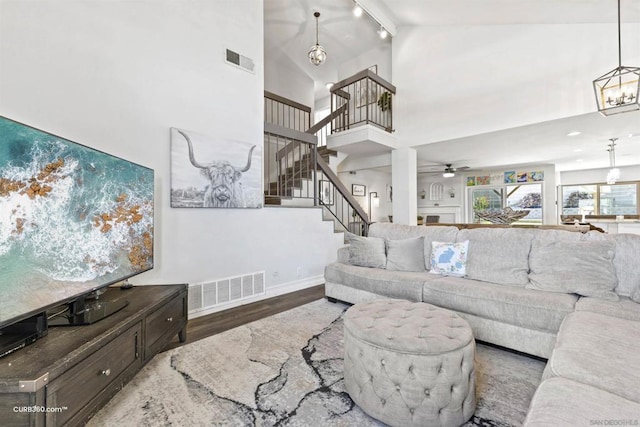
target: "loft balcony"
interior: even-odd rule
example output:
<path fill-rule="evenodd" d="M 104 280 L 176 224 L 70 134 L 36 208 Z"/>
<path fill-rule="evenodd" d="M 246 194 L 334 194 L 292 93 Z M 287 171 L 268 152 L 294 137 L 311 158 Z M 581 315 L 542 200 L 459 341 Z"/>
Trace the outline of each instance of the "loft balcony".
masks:
<path fill-rule="evenodd" d="M 327 135 L 327 147 L 331 149 L 349 154 L 369 155 L 392 151 L 396 146 L 396 138 L 393 134 L 393 108 L 396 91 L 396 87 L 373 72 L 367 69 L 360 72 L 334 85 L 331 90 L 331 108 L 333 116 L 331 135 Z"/>

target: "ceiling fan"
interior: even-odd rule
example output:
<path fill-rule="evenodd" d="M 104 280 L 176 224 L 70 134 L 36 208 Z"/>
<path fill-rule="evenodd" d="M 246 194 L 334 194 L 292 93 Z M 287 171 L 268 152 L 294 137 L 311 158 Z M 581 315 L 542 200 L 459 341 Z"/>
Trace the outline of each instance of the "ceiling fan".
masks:
<path fill-rule="evenodd" d="M 418 172 L 418 174 L 442 174 L 442 177 L 447 178 L 453 177 L 455 176 L 455 172 L 466 170 L 470 169 L 469 168 L 468 166 L 464 166 L 456 168 L 453 167 L 452 164 L 445 164 L 444 170 L 440 171 L 430 171 Z"/>

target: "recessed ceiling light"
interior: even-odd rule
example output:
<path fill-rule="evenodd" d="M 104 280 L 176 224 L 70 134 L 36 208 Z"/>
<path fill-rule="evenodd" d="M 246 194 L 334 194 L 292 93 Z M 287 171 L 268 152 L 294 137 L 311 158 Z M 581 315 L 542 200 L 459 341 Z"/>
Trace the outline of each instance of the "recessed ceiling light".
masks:
<path fill-rule="evenodd" d="M 567 136 L 571 137 L 572 136 L 576 136 L 581 134 L 581 132 L 579 131 L 572 131 L 567 134 Z"/>
<path fill-rule="evenodd" d="M 335 83 L 329 82 L 328 82 L 325 84 L 326 88 L 330 90 L 334 84 Z"/>
<path fill-rule="evenodd" d="M 574 152 L 581 152 L 584 150 L 580 148 L 577 148 L 572 151 Z"/>
<path fill-rule="evenodd" d="M 363 10 L 360 6 L 356 4 L 356 5 L 353 10 L 353 13 L 355 17 L 359 17 L 362 16 L 363 12 Z"/>

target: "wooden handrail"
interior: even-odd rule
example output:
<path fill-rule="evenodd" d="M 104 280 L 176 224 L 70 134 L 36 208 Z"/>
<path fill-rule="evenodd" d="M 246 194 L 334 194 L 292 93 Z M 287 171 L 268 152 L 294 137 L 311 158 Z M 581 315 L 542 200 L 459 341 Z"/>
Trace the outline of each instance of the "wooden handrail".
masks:
<path fill-rule="evenodd" d="M 346 103 L 336 110 L 332 112 L 313 126 L 306 131 L 306 133 L 313 134 L 317 133 L 317 132 L 328 124 L 338 116 L 344 113 L 347 108 L 348 104 Z"/>
<path fill-rule="evenodd" d="M 292 141 L 276 153 L 276 161 L 279 161 L 290 153 L 302 143 L 310 145 L 317 145 L 317 137 L 314 135 L 307 132 L 302 132 L 269 123 L 264 123 L 264 132 L 267 133 L 284 137 Z"/>
<path fill-rule="evenodd" d="M 264 90 L 264 97 L 284 104 L 295 108 L 303 111 L 307 113 L 311 113 L 311 108 L 297 102 L 281 96 Z"/>
<path fill-rule="evenodd" d="M 332 93 L 344 99 L 346 99 L 347 103 L 351 98 L 351 94 L 350 94 L 347 92 L 340 89 L 336 89 L 338 90 L 332 91 Z"/>
<path fill-rule="evenodd" d="M 268 126 L 269 128 L 269 133 L 285 136 L 293 140 L 294 141 L 283 148 L 276 153 L 276 160 L 278 161 L 293 151 L 296 147 L 295 142 L 299 142 L 302 141 L 309 144 L 317 144 L 317 139 L 315 135 L 313 140 L 309 139 L 308 136 L 302 136 L 299 131 L 291 130 L 280 126 L 265 124 L 265 132 Z M 313 135 L 346 110 L 348 104 L 345 104 L 337 110 L 328 115 L 323 119 L 307 130 L 303 134 Z"/>
<path fill-rule="evenodd" d="M 370 224 L 369 219 L 367 214 L 358 202 L 345 186 L 336 174 L 331 169 L 327 163 L 319 156 L 317 156 L 316 161 L 318 167 L 340 193 L 346 199 L 348 203 L 359 216 L 363 219 L 365 223 Z"/>
<path fill-rule="evenodd" d="M 360 72 L 359 72 L 354 75 L 334 84 L 329 92 L 334 93 L 339 91 L 343 88 L 363 79 L 368 78 L 376 82 L 394 95 L 396 92 L 396 87 L 392 84 L 371 71 L 371 70 L 366 69 Z"/>

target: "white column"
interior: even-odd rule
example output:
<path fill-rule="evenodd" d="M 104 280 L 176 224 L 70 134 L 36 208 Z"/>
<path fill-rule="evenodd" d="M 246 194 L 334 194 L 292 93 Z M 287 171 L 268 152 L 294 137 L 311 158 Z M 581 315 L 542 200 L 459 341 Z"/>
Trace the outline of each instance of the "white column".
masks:
<path fill-rule="evenodd" d="M 392 210 L 394 223 L 413 225 L 417 225 L 417 154 L 415 149 L 406 147 L 396 149 L 392 151 L 392 168 L 393 206 Z"/>

